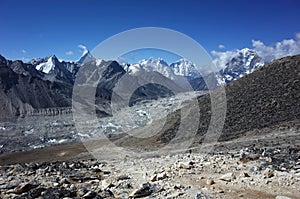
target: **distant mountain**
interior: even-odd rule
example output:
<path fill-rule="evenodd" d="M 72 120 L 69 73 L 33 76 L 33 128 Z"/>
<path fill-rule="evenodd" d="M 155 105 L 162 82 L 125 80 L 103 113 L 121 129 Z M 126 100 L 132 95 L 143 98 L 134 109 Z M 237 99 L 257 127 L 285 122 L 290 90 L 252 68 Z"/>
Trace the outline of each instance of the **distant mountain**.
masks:
<path fill-rule="evenodd" d="M 0 114 L 0 118 L 9 119 L 16 117 L 23 117 L 27 115 L 34 114 L 39 114 L 40 109 L 43 109 L 47 112 L 45 109 L 54 108 L 58 109 L 64 107 L 69 107 L 71 104 L 71 98 L 72 87 L 68 84 L 60 82 L 55 82 L 45 81 L 39 77 L 41 74 L 37 71 L 34 72 L 32 65 L 25 64 L 20 61 L 9 61 L 0 55 L 0 105 L 1 109 Z"/>
<path fill-rule="evenodd" d="M 76 61 L 76 64 L 79 66 L 84 65 L 84 64 L 89 62 L 92 61 L 96 60 L 88 50 L 87 50 L 85 51 L 84 51 L 82 55 L 78 61 Z"/>
<path fill-rule="evenodd" d="M 173 71 L 169 66 L 163 59 L 159 58 L 158 59 L 152 58 L 148 58 L 150 59 L 146 59 L 142 60 L 135 64 L 128 64 L 124 66 L 124 68 L 128 74 L 132 75 L 136 75 L 141 74 L 145 72 L 154 72 L 154 71 L 158 72 L 168 78 L 173 79 L 175 75 Z"/>
<path fill-rule="evenodd" d="M 200 72 L 197 70 L 195 65 L 191 62 L 187 60 L 182 58 L 174 63 L 170 64 L 170 66 L 172 69 L 175 75 L 179 75 L 180 76 L 196 78 L 201 76 Z"/>
<path fill-rule="evenodd" d="M 76 63 L 72 62 L 59 61 L 57 57 L 53 54 L 52 56 L 40 59 L 34 59 L 29 62 L 36 70 L 41 72 L 44 74 L 43 77 L 44 80 L 48 80 L 53 82 L 55 81 L 66 82 L 71 84 L 74 82 L 75 76 L 78 70 L 79 70 L 79 66 Z"/>
<path fill-rule="evenodd" d="M 231 82 L 246 75 L 251 73 L 264 65 L 264 60 L 258 55 L 256 51 L 249 49 L 245 48 L 236 52 L 236 53 L 226 64 L 223 69 L 218 72 L 206 74 L 205 76 L 202 76 L 193 63 L 185 59 L 181 59 L 169 65 L 163 60 L 160 58 L 156 59 L 152 58 L 148 59 L 144 59 L 136 64 L 130 64 L 124 65 L 125 71 L 132 75 L 142 74 L 142 72 L 147 71 L 155 71 L 160 73 L 166 77 L 176 82 L 177 82 L 178 77 L 183 77 L 187 79 L 191 85 L 194 90 L 207 90 L 208 88 L 207 84 L 209 84 L 212 89 L 222 86 Z"/>
<path fill-rule="evenodd" d="M 101 116 L 109 115 L 111 111 L 109 106 L 114 87 L 119 80 L 126 72 L 118 62 L 114 61 L 106 61 L 97 59 L 93 59 L 86 63 L 80 66 L 74 62 L 59 61 L 55 55 L 44 58 L 31 60 L 28 64 L 21 61 L 9 61 L 0 55 L 0 101 L 1 111 L 0 118 L 24 117 L 28 115 L 37 114 L 48 114 L 46 110 L 53 108 L 53 114 L 59 114 L 61 108 L 71 108 L 73 87 L 75 80 L 85 87 L 84 89 L 96 89 L 95 98 L 95 102 L 81 102 L 89 106 L 92 103 L 96 103 L 96 112 Z M 169 89 L 159 85 L 155 85 L 156 82 L 163 82 L 177 92 L 183 91 L 181 87 L 177 85 L 172 81 L 156 71 L 152 72 L 145 72 L 143 80 L 133 75 L 129 75 L 124 88 L 128 88 L 129 84 L 137 86 L 130 100 L 130 106 L 144 99 L 155 99 L 153 98 L 168 96 L 172 94 Z M 144 80 L 151 84 L 143 85 Z"/>
<path fill-rule="evenodd" d="M 229 83 L 248 74 L 249 74 L 263 66 L 266 62 L 258 55 L 256 51 L 246 48 L 243 49 L 238 51 L 237 51 L 233 58 L 227 63 L 226 64 L 224 69 L 220 71 L 221 76 L 222 76 L 225 83 Z"/>
<path fill-rule="evenodd" d="M 185 59 L 181 59 L 169 65 L 167 62 L 160 58 L 151 58 L 142 60 L 135 64 L 126 64 L 122 66 L 126 73 L 130 75 L 135 76 L 149 72 L 157 72 L 166 77 L 172 80 L 180 87 L 185 87 L 182 84 L 183 77 L 189 82 L 191 87 L 195 90 L 208 90 L 207 84 L 210 84 L 210 90 L 224 85 L 253 72 L 263 66 L 265 61 L 258 55 L 256 51 L 246 48 L 236 52 L 236 54 L 223 66 L 223 69 L 216 73 L 207 74 L 203 77 L 192 62 Z M 37 76 L 45 80 L 61 82 L 65 82 L 73 84 L 77 73 L 80 67 L 85 64 L 91 62 L 96 61 L 100 62 L 104 60 L 95 59 L 88 50 L 85 50 L 79 60 L 74 62 L 61 61 L 54 55 L 44 58 L 31 60 L 25 68 L 15 66 L 14 70 L 20 73 L 29 74 Z M 30 64 L 34 66 L 35 70 L 30 67 Z"/>

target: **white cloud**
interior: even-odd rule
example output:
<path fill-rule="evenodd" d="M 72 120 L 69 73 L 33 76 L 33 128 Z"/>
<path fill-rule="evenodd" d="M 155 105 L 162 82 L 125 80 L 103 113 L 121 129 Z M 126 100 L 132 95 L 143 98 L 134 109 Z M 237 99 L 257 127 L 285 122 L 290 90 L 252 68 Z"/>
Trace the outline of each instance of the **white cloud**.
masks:
<path fill-rule="evenodd" d="M 28 53 L 27 52 L 27 51 L 23 49 L 20 51 L 24 54 Z"/>
<path fill-rule="evenodd" d="M 72 56 L 74 54 L 73 51 L 68 51 L 64 53 L 68 56 Z"/>
<path fill-rule="evenodd" d="M 221 49 L 225 49 L 225 46 L 221 44 L 217 46 L 219 47 L 217 48 Z"/>
<path fill-rule="evenodd" d="M 237 52 L 237 50 L 232 50 L 234 51 L 227 51 L 223 52 L 211 51 L 211 54 L 216 58 L 213 61 L 213 62 L 217 68 L 221 69 L 225 67 L 226 63 L 228 63 L 234 56 Z"/>
<path fill-rule="evenodd" d="M 253 49 L 257 51 L 260 56 L 264 58 L 267 62 L 271 60 L 293 55 L 300 54 L 300 33 L 295 34 L 295 39 L 285 39 L 272 45 L 265 45 L 262 41 L 256 40 L 252 40 L 252 43 Z"/>
<path fill-rule="evenodd" d="M 264 44 L 262 41 L 258 40 L 252 40 L 252 49 L 256 51 L 260 57 L 261 56 L 265 61 L 265 62 L 269 62 L 275 59 L 281 58 L 287 56 L 295 55 L 300 54 L 300 33 L 297 33 L 294 39 L 285 39 L 281 41 L 274 43 L 276 44 L 268 45 Z M 211 55 L 212 54 L 214 58 L 213 63 L 220 69 L 225 67 L 226 63 L 234 57 L 239 50 L 232 50 L 230 51 L 221 52 L 217 51 L 211 51 Z"/>
<path fill-rule="evenodd" d="M 79 46 L 78 44 L 78 48 L 80 48 L 80 53 L 81 51 L 83 55 L 84 54 L 88 52 L 88 50 L 86 46 L 80 44 Z"/>

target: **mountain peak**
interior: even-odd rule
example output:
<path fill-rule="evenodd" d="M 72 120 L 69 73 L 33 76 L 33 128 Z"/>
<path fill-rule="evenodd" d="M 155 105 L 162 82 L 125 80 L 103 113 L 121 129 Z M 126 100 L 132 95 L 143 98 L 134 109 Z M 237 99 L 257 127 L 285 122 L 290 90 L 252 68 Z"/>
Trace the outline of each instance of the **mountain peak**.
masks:
<path fill-rule="evenodd" d="M 161 58 L 160 57 L 158 58 L 151 57 L 148 59 L 144 59 L 138 62 L 138 64 L 145 65 L 151 65 L 149 66 L 154 65 L 158 65 L 158 64 L 160 65 L 169 66 L 166 61 L 165 61 Z"/>
<path fill-rule="evenodd" d="M 46 62 L 43 62 L 39 64 L 35 67 L 36 69 L 37 70 L 47 74 L 51 72 L 50 71 L 54 70 L 55 66 L 55 64 L 58 60 L 55 55 L 51 55 L 53 56 L 48 57 Z"/>
<path fill-rule="evenodd" d="M 54 54 L 49 57 L 51 58 L 57 58 L 55 54 Z"/>
<path fill-rule="evenodd" d="M 86 49 L 82 54 L 82 55 L 79 60 L 76 61 L 75 63 L 76 63 L 80 66 L 91 61 L 96 60 L 90 52 L 90 51 Z"/>
<path fill-rule="evenodd" d="M 253 71 L 263 66 L 264 64 L 264 60 L 259 56 L 255 50 L 244 48 L 245 49 L 238 50 L 234 56 L 226 63 L 226 66 L 221 72 L 227 84 L 228 83 L 242 77 L 245 75 L 252 73 Z"/>
<path fill-rule="evenodd" d="M 196 66 L 190 61 L 184 58 L 182 58 L 176 61 L 176 62 L 171 64 L 170 66 L 174 71 L 175 74 L 180 76 L 191 77 L 195 78 L 196 77 L 200 76 L 200 72 L 198 71 L 197 70 Z"/>
<path fill-rule="evenodd" d="M 56 55 L 52 55 L 46 60 L 50 60 L 55 64 L 56 62 L 60 62 L 58 58 L 57 59 Z"/>
<path fill-rule="evenodd" d="M 244 48 L 240 50 L 239 49 L 238 53 L 243 54 L 245 56 L 249 54 L 257 54 L 257 52 L 255 50 L 247 48 Z"/>

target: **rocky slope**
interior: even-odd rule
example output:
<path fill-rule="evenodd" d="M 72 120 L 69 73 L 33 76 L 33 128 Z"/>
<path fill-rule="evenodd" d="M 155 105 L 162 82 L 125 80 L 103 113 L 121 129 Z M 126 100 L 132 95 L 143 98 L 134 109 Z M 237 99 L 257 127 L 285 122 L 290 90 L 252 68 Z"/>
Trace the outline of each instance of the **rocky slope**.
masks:
<path fill-rule="evenodd" d="M 1 55 L 0 60 L 0 103 L 1 105 L 0 118 L 4 119 L 9 119 L 18 116 L 16 117 L 24 116 L 36 113 L 39 109 L 66 107 L 70 106 L 71 102 L 70 98 L 71 94 L 71 86 L 65 83 L 53 82 L 41 80 L 39 77 L 40 73 L 35 71 L 36 76 L 32 76 L 28 71 L 33 69 L 27 66 L 28 65 L 18 61 L 12 62 L 8 61 L 3 57 Z"/>
<path fill-rule="evenodd" d="M 300 97 L 300 55 L 284 58 L 274 61 L 255 71 L 251 74 L 247 75 L 240 79 L 231 83 L 225 87 L 227 104 L 226 118 L 223 130 L 219 141 L 233 140 L 246 135 L 250 131 L 255 131 L 263 134 L 260 129 L 277 125 L 287 122 L 300 119 L 300 105 L 299 101 Z M 202 142 L 209 125 L 211 117 L 211 111 L 210 96 L 207 95 L 198 99 L 199 109 L 200 109 L 199 120 L 200 122 L 197 134 L 195 138 L 195 145 Z M 180 112 L 174 112 L 169 116 L 170 120 L 166 124 L 155 137 L 148 138 L 154 140 L 167 143 L 173 138 L 177 131 L 180 124 Z M 144 143 L 145 139 L 134 138 L 132 142 L 130 136 L 128 142 L 124 141 L 125 145 Z M 191 114 L 187 120 L 188 121 L 193 121 L 193 114 Z M 151 124 L 148 128 L 151 129 Z M 217 90 L 213 92 L 219 92 Z"/>

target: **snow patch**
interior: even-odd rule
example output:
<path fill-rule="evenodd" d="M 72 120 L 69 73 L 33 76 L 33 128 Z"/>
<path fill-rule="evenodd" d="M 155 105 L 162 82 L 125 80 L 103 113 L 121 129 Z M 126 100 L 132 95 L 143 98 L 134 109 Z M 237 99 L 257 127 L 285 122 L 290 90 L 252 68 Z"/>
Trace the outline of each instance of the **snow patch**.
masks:
<path fill-rule="evenodd" d="M 26 135 L 30 135 L 34 133 L 34 129 L 29 129 L 31 130 L 24 131 L 23 134 Z"/>
<path fill-rule="evenodd" d="M 96 59 L 96 66 L 100 66 L 103 62 L 103 60 L 101 59 Z"/>

